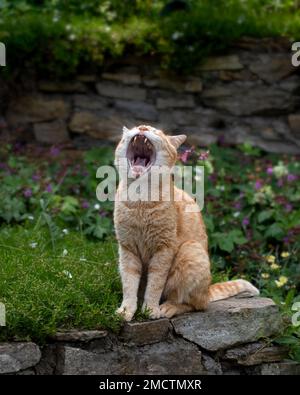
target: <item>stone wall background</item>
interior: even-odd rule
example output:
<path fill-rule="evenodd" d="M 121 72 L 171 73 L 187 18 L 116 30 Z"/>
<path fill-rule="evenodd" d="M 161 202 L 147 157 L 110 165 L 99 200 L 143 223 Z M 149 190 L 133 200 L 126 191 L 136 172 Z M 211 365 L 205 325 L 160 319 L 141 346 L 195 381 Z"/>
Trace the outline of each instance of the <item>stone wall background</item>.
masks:
<path fill-rule="evenodd" d="M 79 75 L 72 81 L 38 80 L 34 78 L 23 78 L 23 83 L 11 90 L 2 83 L 0 89 L 1 102 L 0 107 L 0 138 L 16 137 L 29 142 L 34 138 L 41 143 L 56 144 L 71 141 L 78 147 L 94 146 L 96 140 L 118 141 L 122 125 L 129 127 L 138 124 L 149 124 L 166 130 L 171 133 L 185 133 L 189 135 L 189 143 L 194 144 L 206 145 L 219 140 L 236 144 L 249 142 L 270 152 L 300 153 L 300 85 L 299 70 L 291 65 L 290 43 L 284 40 L 258 40 L 245 38 L 237 43 L 227 55 L 207 59 L 201 66 L 196 67 L 193 75 L 183 76 L 162 71 L 156 63 L 147 59 L 131 57 L 110 64 L 98 75 Z"/>

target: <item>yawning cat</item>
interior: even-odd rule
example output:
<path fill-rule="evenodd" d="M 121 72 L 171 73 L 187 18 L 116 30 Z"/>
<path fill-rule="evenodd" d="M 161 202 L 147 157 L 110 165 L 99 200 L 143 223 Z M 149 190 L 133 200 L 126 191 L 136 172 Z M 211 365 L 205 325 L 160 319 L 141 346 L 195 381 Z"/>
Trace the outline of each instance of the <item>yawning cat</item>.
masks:
<path fill-rule="evenodd" d="M 143 298 L 143 307 L 148 310 L 151 318 L 168 317 L 194 310 L 204 310 L 210 302 L 230 297 L 242 292 L 246 292 L 252 295 L 258 295 L 259 291 L 247 281 L 241 279 L 211 285 L 210 263 L 206 230 L 199 210 L 186 210 L 187 206 L 196 205 L 193 199 L 187 194 L 174 186 L 170 172 L 169 182 L 172 190 L 171 199 L 163 200 L 164 188 L 160 182 L 159 199 L 154 201 L 128 200 L 121 198 L 134 180 L 148 177 L 156 166 L 172 170 L 177 158 L 177 149 L 186 139 L 186 135 L 170 136 L 150 126 L 143 125 L 129 130 L 124 127 L 123 136 L 117 147 L 115 155 L 115 163 L 120 172 L 120 181 L 115 201 L 114 221 L 119 248 L 119 267 L 123 288 L 123 301 L 118 311 L 128 322 L 132 319 L 137 309 L 138 297 Z M 128 164 L 128 172 L 120 171 L 121 162 Z"/>

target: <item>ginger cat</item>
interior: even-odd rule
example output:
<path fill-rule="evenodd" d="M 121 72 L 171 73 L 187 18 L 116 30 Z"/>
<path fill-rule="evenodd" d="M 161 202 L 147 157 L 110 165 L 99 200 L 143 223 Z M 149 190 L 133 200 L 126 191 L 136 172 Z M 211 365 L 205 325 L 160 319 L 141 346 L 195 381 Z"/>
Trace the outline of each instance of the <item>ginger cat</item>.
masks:
<path fill-rule="evenodd" d="M 117 238 L 119 245 L 119 266 L 123 289 L 123 301 L 117 313 L 123 316 L 126 321 L 131 321 L 137 309 L 138 297 L 143 299 L 143 307 L 148 310 L 152 319 L 163 317 L 169 317 L 189 311 L 206 309 L 209 302 L 227 298 L 243 292 L 258 295 L 259 291 L 247 281 L 241 279 L 211 285 L 210 262 L 208 252 L 208 244 L 206 230 L 200 212 L 189 212 L 185 210 L 187 205 L 196 205 L 193 199 L 187 194 L 174 186 L 170 176 L 170 181 L 173 194 L 173 198 L 168 201 L 161 199 L 154 201 L 122 201 L 121 196 L 126 190 L 131 181 L 139 177 L 147 177 L 152 170 L 152 166 L 165 166 L 170 169 L 174 166 L 177 159 L 177 149 L 186 139 L 186 135 L 168 136 L 161 131 L 151 127 L 142 125 L 129 130 L 124 127 L 123 136 L 117 147 L 115 155 L 115 163 L 119 171 L 121 161 L 128 163 L 129 171 L 120 181 L 115 201 L 114 221 Z M 180 195 L 182 199 L 174 199 Z"/>

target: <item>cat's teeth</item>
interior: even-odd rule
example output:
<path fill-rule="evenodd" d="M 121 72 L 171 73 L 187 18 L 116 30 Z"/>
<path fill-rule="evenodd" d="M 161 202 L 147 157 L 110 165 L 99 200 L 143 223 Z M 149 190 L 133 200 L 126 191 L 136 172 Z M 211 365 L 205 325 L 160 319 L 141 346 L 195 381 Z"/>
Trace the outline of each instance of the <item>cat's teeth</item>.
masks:
<path fill-rule="evenodd" d="M 137 137 L 138 136 L 135 136 L 133 142 L 133 144 L 135 144 Z"/>
<path fill-rule="evenodd" d="M 144 142 L 147 143 L 148 140 L 146 137 Z M 147 145 L 148 145 L 149 144 L 147 144 Z"/>

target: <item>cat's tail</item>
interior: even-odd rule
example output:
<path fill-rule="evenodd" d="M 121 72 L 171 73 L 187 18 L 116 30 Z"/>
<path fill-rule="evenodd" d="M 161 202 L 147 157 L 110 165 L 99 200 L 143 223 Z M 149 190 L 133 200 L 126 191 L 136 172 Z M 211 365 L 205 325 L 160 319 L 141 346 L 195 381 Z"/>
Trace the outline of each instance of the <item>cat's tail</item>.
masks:
<path fill-rule="evenodd" d="M 255 296 L 259 295 L 259 290 L 255 287 L 248 281 L 241 279 L 237 279 L 239 280 L 234 280 L 226 282 L 221 283 L 217 283 L 210 286 L 209 291 L 209 302 L 211 302 L 224 299 L 243 293 L 249 294 L 251 296 Z"/>

